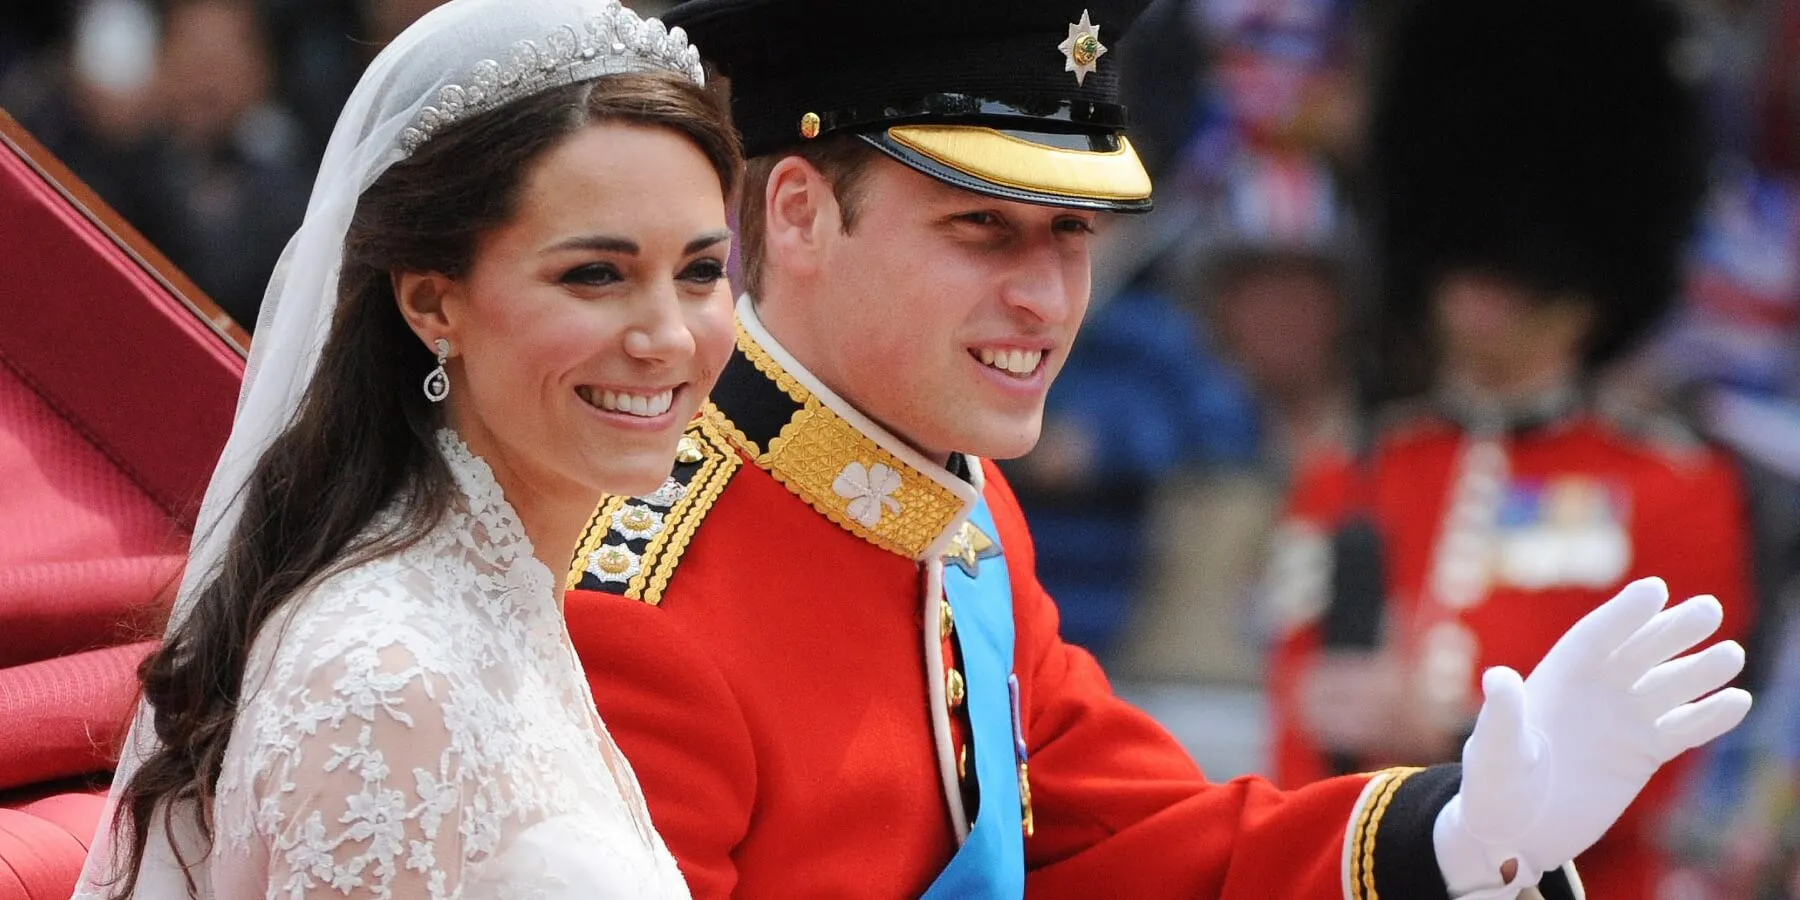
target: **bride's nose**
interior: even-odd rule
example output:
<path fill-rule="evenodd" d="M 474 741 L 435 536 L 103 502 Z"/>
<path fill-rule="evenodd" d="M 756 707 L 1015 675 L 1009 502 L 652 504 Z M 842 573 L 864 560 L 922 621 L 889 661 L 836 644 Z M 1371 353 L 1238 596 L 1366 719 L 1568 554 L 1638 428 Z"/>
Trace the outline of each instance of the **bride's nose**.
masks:
<path fill-rule="evenodd" d="M 666 363 L 678 362 L 694 354 L 696 345 L 674 285 L 665 285 L 634 304 L 624 341 L 625 353 L 636 359 Z"/>

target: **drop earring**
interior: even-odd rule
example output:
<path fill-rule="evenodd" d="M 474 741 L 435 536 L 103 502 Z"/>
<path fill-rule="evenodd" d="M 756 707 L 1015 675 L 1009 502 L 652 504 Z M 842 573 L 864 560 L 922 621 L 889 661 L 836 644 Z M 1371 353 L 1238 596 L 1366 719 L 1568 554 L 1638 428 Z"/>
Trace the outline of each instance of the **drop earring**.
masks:
<path fill-rule="evenodd" d="M 450 388 L 446 371 L 444 367 L 449 357 L 450 347 L 448 340 L 438 337 L 434 342 L 437 358 L 437 366 L 429 372 L 424 381 L 423 390 L 428 401 L 435 403 L 443 401 L 448 395 Z"/>

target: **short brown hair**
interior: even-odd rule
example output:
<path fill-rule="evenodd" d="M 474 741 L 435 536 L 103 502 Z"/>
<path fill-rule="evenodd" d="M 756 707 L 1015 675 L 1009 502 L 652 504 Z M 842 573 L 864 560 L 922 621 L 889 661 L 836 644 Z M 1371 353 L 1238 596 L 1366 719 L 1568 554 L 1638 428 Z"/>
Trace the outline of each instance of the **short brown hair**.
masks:
<path fill-rule="evenodd" d="M 830 185 L 841 212 L 842 228 L 846 233 L 853 227 L 861 196 L 862 185 L 868 166 L 879 151 L 852 135 L 832 135 L 804 144 L 751 158 L 748 162 L 738 205 L 738 226 L 739 256 L 745 290 L 755 298 L 761 290 L 764 246 L 766 242 L 765 196 L 771 171 L 784 158 L 797 155 L 818 170 Z"/>

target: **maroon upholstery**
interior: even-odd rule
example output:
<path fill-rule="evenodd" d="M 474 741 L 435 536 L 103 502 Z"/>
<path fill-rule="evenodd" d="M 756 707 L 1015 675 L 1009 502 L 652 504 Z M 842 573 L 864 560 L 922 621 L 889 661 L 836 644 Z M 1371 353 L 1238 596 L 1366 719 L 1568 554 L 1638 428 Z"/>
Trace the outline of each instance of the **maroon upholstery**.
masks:
<path fill-rule="evenodd" d="M 80 837 L 70 827 L 74 822 L 46 818 L 24 810 L 0 808 L 0 900 L 66 900 L 73 893 L 89 840 L 93 833 L 91 825 L 99 819 L 99 809 L 91 810 L 93 821 Z"/>
<path fill-rule="evenodd" d="M 89 445 L 87 455 L 98 455 L 137 492 L 187 528 L 230 427 L 244 362 L 232 347 L 115 238 L 18 153 L 0 147 L 0 285 L 0 361 Z M 7 506 L 17 502 L 8 489 Z"/>
<path fill-rule="evenodd" d="M 16 809 L 52 823 L 74 836 L 85 847 L 90 845 L 93 833 L 92 824 L 97 821 L 105 804 L 105 794 L 95 792 L 70 792 L 54 794 L 19 806 Z"/>
<path fill-rule="evenodd" d="M 179 578 L 183 561 L 178 555 L 105 557 L 53 563 L 0 565 L 0 669 L 157 636 L 167 609 L 166 597 Z"/>
<path fill-rule="evenodd" d="M 155 645 L 147 642 L 75 654 L 0 670 L 0 720 L 10 724 L 0 732 L 0 790 L 110 769 L 136 698 L 135 668 Z"/>
<path fill-rule="evenodd" d="M 231 323 L 208 318 L 217 310 L 164 262 L 0 111 L 0 900 L 64 900 L 71 893 L 104 801 L 84 785 L 101 786 L 137 695 L 135 668 L 151 647 L 184 558 L 194 513 L 229 429 L 244 363 Z"/>

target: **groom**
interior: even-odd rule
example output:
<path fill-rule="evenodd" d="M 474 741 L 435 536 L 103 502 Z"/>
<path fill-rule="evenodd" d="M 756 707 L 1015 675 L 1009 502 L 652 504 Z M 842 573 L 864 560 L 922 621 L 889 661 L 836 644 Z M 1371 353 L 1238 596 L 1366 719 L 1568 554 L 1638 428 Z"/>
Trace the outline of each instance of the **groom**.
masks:
<path fill-rule="evenodd" d="M 1088 239 L 1098 214 L 1148 210 L 1151 183 L 1125 134 L 1113 45 L 1143 5 L 1142 0 L 693 0 L 669 14 L 732 82 L 733 112 L 753 160 L 739 215 L 745 278 L 737 352 L 679 452 L 672 480 L 650 497 L 607 499 L 596 512 L 570 576 L 567 621 L 602 716 L 637 771 L 655 820 L 698 897 L 1510 897 L 1536 884 L 1546 897 L 1580 896 L 1563 865 L 1600 836 L 1663 761 L 1736 725 L 1750 700 L 1734 689 L 1697 701 L 1736 675 L 1743 653 L 1729 642 L 1670 663 L 1718 627 L 1718 603 L 1705 598 L 1665 609 L 1666 589 L 1655 580 L 1632 584 L 1566 634 L 1529 679 L 1497 669 L 1461 765 L 1349 775 L 1284 794 L 1256 779 L 1211 784 L 1163 729 L 1113 695 L 1094 660 L 1058 639 L 1056 607 L 1035 580 L 1032 540 L 1013 496 L 989 460 L 1023 455 L 1037 440 L 1045 394 L 1067 355 L 1089 298 Z"/>

